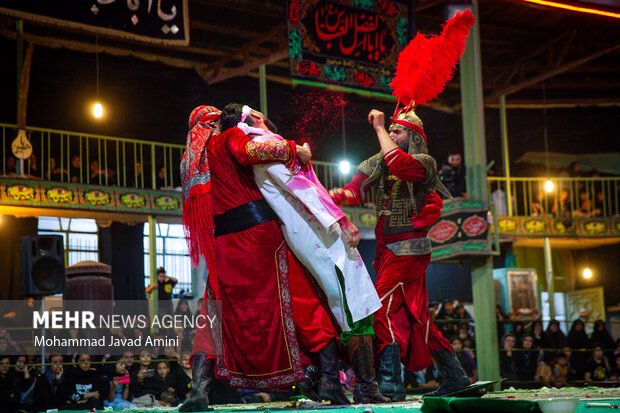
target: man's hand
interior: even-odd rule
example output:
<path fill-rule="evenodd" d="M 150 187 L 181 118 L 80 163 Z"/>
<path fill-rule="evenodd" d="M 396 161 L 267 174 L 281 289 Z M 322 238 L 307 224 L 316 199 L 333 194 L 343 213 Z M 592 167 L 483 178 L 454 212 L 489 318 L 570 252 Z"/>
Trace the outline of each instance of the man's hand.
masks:
<path fill-rule="evenodd" d="M 374 109 L 373 109 L 369 112 L 368 116 L 368 120 L 371 125 L 376 129 L 383 128 L 384 130 L 385 126 L 385 117 L 384 113 L 378 110 Z"/>
<path fill-rule="evenodd" d="M 328 191 L 328 192 L 334 203 L 338 206 L 354 206 L 357 204 L 357 200 L 353 191 L 347 189 L 339 188 L 334 188 Z"/>
<path fill-rule="evenodd" d="M 312 158 L 312 154 L 310 148 L 307 143 L 302 146 L 298 145 L 296 145 L 296 149 L 297 159 L 299 160 L 301 164 L 305 165 L 305 164 L 309 163 Z"/>
<path fill-rule="evenodd" d="M 350 222 L 346 216 L 338 220 L 345 241 L 350 248 L 356 248 L 360 241 L 360 237 L 359 230 Z"/>

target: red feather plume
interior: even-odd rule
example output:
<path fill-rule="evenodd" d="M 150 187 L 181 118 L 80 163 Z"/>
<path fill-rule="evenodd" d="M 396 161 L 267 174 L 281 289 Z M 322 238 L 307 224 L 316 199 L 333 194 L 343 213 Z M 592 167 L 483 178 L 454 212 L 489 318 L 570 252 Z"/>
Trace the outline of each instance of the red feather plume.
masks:
<path fill-rule="evenodd" d="M 391 83 L 393 94 L 402 105 L 407 106 L 411 103 L 417 104 L 424 104 L 432 100 L 443 91 L 447 82 L 452 78 L 457 63 L 465 49 L 469 29 L 473 26 L 475 20 L 473 14 L 468 10 L 457 12 L 455 16 L 446 22 L 440 36 L 432 35 L 426 35 L 418 33 L 402 51 L 399 55 L 395 75 Z"/>

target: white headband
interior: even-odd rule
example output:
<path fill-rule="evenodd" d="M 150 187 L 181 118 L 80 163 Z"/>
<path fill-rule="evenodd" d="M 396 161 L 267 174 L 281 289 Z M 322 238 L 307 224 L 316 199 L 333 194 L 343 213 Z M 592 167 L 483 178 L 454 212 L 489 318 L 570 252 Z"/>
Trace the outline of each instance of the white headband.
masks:
<path fill-rule="evenodd" d="M 244 105 L 242 109 L 242 114 L 240 122 L 244 122 L 249 114 L 250 114 L 252 110 L 253 109 L 246 105 Z"/>

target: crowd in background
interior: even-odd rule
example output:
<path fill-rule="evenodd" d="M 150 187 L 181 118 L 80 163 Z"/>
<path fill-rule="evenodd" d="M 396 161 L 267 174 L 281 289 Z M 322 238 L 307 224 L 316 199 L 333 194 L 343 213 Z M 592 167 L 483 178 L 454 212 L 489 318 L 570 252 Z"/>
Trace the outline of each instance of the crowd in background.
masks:
<path fill-rule="evenodd" d="M 55 156 L 50 157 L 48 162 L 44 165 L 38 161 L 37 155 L 33 153 L 24 163 L 24 176 L 33 179 L 43 179 L 51 181 L 103 185 L 152 188 L 152 176 L 150 172 L 145 173 L 143 164 L 135 161 L 133 169 L 122 166 L 118 176 L 115 167 L 109 168 L 101 167 L 99 159 L 92 159 L 86 164 L 79 155 L 72 156 L 69 165 L 62 165 Z M 156 166 L 155 183 L 155 188 L 170 188 L 180 186 L 178 173 L 173 171 L 172 178 L 166 179 L 167 172 L 164 166 Z M 4 176 L 16 176 L 18 172 L 18 162 L 14 156 L 7 156 Z"/>
<path fill-rule="evenodd" d="M 586 383 L 595 383 L 602 386 L 606 382 L 616 382 L 620 380 L 620 339 L 614 339 L 610 333 L 605 322 L 601 320 L 596 321 L 590 334 L 586 333 L 586 323 L 581 319 L 574 320 L 567 335 L 561 330 L 558 320 L 551 320 L 545 330 L 540 319 L 524 321 L 509 314 L 504 314 L 498 305 L 496 310 L 498 335 L 500 350 L 500 376 L 505 378 L 504 387 L 527 388 L 538 388 L 544 386 L 562 387 L 568 384 L 582 385 Z M 442 332 L 451 342 L 472 381 L 477 380 L 475 344 L 475 324 L 463 305 L 458 302 L 446 301 L 441 306 L 437 303 L 431 303 L 431 314 L 435 314 L 435 321 Z"/>

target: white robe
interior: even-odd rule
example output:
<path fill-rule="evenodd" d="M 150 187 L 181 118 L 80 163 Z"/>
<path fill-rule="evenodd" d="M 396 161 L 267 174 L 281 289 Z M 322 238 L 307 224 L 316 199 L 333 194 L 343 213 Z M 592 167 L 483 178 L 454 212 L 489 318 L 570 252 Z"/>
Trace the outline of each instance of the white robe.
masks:
<path fill-rule="evenodd" d="M 335 267 L 338 267 L 343 276 L 347 303 L 353 322 L 357 322 L 378 310 L 382 305 L 368 272 L 357 249 L 350 249 L 342 239 L 338 220 L 344 215 L 333 202 L 323 187 L 317 189 L 318 180 L 313 170 L 292 174 L 291 170 L 280 163 L 253 166 L 255 180 L 263 196 L 283 223 L 282 228 L 283 234 L 289 248 L 304 266 L 313 276 L 325 294 L 330 309 L 343 331 L 350 331 L 351 327 L 347 322 L 344 306 L 343 294 Z M 252 128 L 245 128 L 250 133 L 262 133 L 253 137 L 253 141 L 282 140 L 280 136 Z"/>

